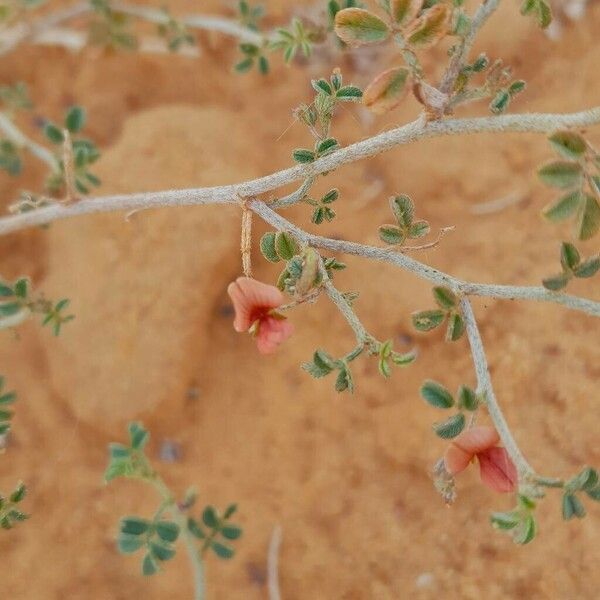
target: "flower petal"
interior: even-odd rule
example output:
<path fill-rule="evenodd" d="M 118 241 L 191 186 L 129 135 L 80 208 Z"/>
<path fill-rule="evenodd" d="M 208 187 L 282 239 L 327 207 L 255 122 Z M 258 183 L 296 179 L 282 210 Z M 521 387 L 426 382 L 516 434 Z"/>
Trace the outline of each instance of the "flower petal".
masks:
<path fill-rule="evenodd" d="M 516 468 L 509 456 L 505 448 L 499 447 L 494 447 L 477 454 L 480 465 L 480 473 L 482 482 L 496 492 L 503 493 L 513 492 L 517 486 L 518 480 L 518 476 Z"/>
<path fill-rule="evenodd" d="M 491 427 L 482 426 L 478 427 L 474 427 L 465 431 L 452 442 L 446 451 L 444 459 L 447 471 L 454 475 L 466 469 L 469 464 L 476 454 L 496 445 L 499 441 L 499 437 L 495 429 Z"/>
<path fill-rule="evenodd" d="M 294 330 L 294 326 L 288 321 L 279 317 L 267 316 L 261 320 L 256 338 L 257 348 L 261 354 L 270 354 L 276 351 L 280 344 L 290 337 Z"/>
<path fill-rule="evenodd" d="M 284 303 L 284 299 L 283 294 L 275 286 L 269 285 L 247 277 L 239 277 L 236 281 L 231 283 L 228 287 L 227 291 L 232 301 L 235 310 L 234 329 L 238 332 L 243 332 L 248 330 L 254 321 L 269 310 L 277 307 Z"/>

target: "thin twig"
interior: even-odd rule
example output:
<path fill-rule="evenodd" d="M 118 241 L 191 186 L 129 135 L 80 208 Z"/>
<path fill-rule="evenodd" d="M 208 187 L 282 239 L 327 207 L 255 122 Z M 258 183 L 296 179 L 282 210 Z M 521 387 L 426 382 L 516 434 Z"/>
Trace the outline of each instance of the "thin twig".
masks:
<path fill-rule="evenodd" d="M 48 165 L 51 169 L 56 170 L 59 165 L 54 155 L 48 149 L 32 140 L 20 131 L 10 118 L 5 114 L 0 111 L 0 130 L 6 137 L 20 148 L 24 148 L 40 160 Z"/>
<path fill-rule="evenodd" d="M 463 297 L 460 302 L 461 310 L 464 320 L 469 341 L 478 383 L 478 391 L 484 394 L 486 407 L 503 444 L 511 458 L 517 468 L 521 480 L 527 480 L 536 474 L 521 452 L 512 434 L 495 396 L 483 344 L 471 304 L 467 297 Z"/>
<path fill-rule="evenodd" d="M 77 194 L 75 184 L 75 170 L 73 148 L 70 132 L 65 128 L 63 131 L 63 168 L 64 174 L 66 195 L 65 196 L 65 202 L 68 204 L 77 199 Z"/>
<path fill-rule="evenodd" d="M 279 582 L 279 570 L 278 568 L 280 548 L 282 540 L 282 528 L 278 524 L 274 529 L 269 544 L 267 560 L 267 573 L 269 600 L 281 600 L 281 596 Z"/>
<path fill-rule="evenodd" d="M 280 231 L 288 231 L 311 246 L 389 263 L 402 269 L 413 273 L 419 277 L 437 285 L 445 286 L 460 294 L 502 299 L 519 299 L 554 303 L 595 316 L 600 317 L 600 302 L 590 300 L 567 294 L 549 291 L 540 286 L 515 286 L 467 282 L 431 267 L 407 255 L 390 250 L 343 240 L 326 238 L 310 234 L 302 230 L 260 201 L 254 201 L 251 205 L 252 210 L 268 223 Z"/>
<path fill-rule="evenodd" d="M 231 185 L 204 188 L 171 190 L 115 196 L 109 196 L 85 199 L 69 207 L 49 207 L 25 214 L 0 219 L 0 235 L 61 219 L 79 215 L 119 210 L 219 203 L 223 204 L 234 203 L 237 196 L 247 197 L 260 195 L 296 181 L 306 179 L 347 164 L 382 153 L 396 146 L 438 136 L 490 132 L 530 132 L 547 133 L 561 128 L 580 127 L 600 123 L 600 106 L 583 112 L 567 114 L 535 114 L 505 115 L 465 119 L 450 119 L 428 123 L 420 118 L 408 124 L 342 148 L 307 165 L 299 165 L 256 179 Z M 4 128 L 0 119 L 0 130 Z"/>

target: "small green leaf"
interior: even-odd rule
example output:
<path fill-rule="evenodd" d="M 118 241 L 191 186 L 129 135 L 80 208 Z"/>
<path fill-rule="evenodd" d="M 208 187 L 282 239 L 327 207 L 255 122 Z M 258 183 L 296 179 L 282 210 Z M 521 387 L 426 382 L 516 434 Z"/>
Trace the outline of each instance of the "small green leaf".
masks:
<path fill-rule="evenodd" d="M 390 207 L 396 218 L 399 225 L 403 228 L 410 228 L 413 222 L 414 216 L 414 204 L 412 200 L 408 195 L 403 194 L 398 196 L 392 197 L 389 200 Z"/>
<path fill-rule="evenodd" d="M 575 214 L 580 206 L 584 201 L 585 197 L 579 190 L 570 193 L 564 196 L 557 201 L 545 207 L 542 213 L 544 217 L 553 222 L 558 222 L 566 219 Z"/>
<path fill-rule="evenodd" d="M 455 294 L 449 289 L 441 286 L 433 287 L 433 295 L 436 302 L 440 308 L 446 309 L 450 309 L 454 308 L 457 304 L 457 298 Z"/>
<path fill-rule="evenodd" d="M 204 510 L 202 516 L 203 523 L 209 528 L 214 529 L 218 527 L 219 521 L 216 510 L 212 505 L 207 505 Z"/>
<path fill-rule="evenodd" d="M 574 270 L 574 275 L 578 278 L 588 278 L 594 276 L 600 269 L 600 256 L 596 256 L 588 259 L 584 261 L 578 266 Z"/>
<path fill-rule="evenodd" d="M 313 151 L 306 149 L 295 149 L 293 152 L 293 157 L 296 162 L 301 163 L 309 163 L 315 161 L 315 154 Z"/>
<path fill-rule="evenodd" d="M 379 227 L 378 231 L 380 239 L 384 242 L 391 245 L 398 245 L 403 243 L 405 239 L 405 235 L 403 231 L 398 226 L 394 225 L 387 224 Z"/>
<path fill-rule="evenodd" d="M 422 386 L 420 392 L 422 397 L 433 407 L 444 409 L 448 409 L 454 405 L 454 400 L 450 392 L 441 384 L 432 380 L 426 380 Z"/>
<path fill-rule="evenodd" d="M 515 542 L 520 545 L 524 545 L 532 541 L 536 534 L 536 523 L 533 515 L 529 514 L 524 517 L 517 530 L 513 538 Z"/>
<path fill-rule="evenodd" d="M 585 517 L 586 513 L 584 506 L 579 499 L 573 494 L 565 493 L 562 498 L 562 515 L 564 520 L 570 520 L 575 517 L 580 518 Z"/>
<path fill-rule="evenodd" d="M 269 261 L 274 263 L 280 261 L 280 258 L 276 251 L 275 242 L 276 234 L 273 232 L 266 232 L 262 237 L 260 241 L 260 248 L 261 252 L 265 258 Z"/>
<path fill-rule="evenodd" d="M 587 147 L 586 143 L 582 136 L 577 133 L 570 131 L 560 131 L 555 133 L 548 138 L 550 143 L 555 150 L 564 158 L 573 160 L 577 160 L 585 154 Z"/>
<path fill-rule="evenodd" d="M 464 428 L 465 424 L 465 418 L 463 413 L 457 413 L 441 423 L 436 423 L 433 427 L 436 434 L 443 439 L 450 439 L 454 438 L 460 434 Z"/>
<path fill-rule="evenodd" d="M 196 520 L 190 517 L 189 516 L 187 523 L 188 529 L 192 535 L 198 539 L 205 539 L 206 535 Z"/>
<path fill-rule="evenodd" d="M 359 8 L 349 8 L 338 11 L 335 17 L 335 33 L 342 41 L 351 46 L 359 46 L 365 44 L 380 42 L 386 40 L 391 32 L 387 24 L 378 17 L 367 10 Z"/>
<path fill-rule="evenodd" d="M 14 315 L 20 312 L 22 308 L 21 304 L 17 302 L 10 302 L 8 303 L 0 303 L 0 317 L 6 317 Z"/>
<path fill-rule="evenodd" d="M 333 91 L 330 84 L 324 79 L 322 78 L 317 80 L 312 80 L 311 83 L 312 87 L 319 93 L 323 93 L 329 96 L 333 95 Z"/>
<path fill-rule="evenodd" d="M 463 334 L 465 329 L 464 322 L 461 315 L 455 312 L 449 316 L 448 320 L 448 324 L 446 334 L 446 341 L 451 342 L 456 341 L 461 338 Z"/>
<path fill-rule="evenodd" d="M 592 238 L 597 233 L 600 228 L 600 206 L 597 199 L 586 193 L 584 201 L 580 209 L 579 217 L 576 229 L 579 240 L 587 240 Z"/>
<path fill-rule="evenodd" d="M 342 101 L 357 101 L 361 99 L 363 94 L 362 90 L 355 86 L 345 86 L 336 91 L 336 98 Z"/>
<path fill-rule="evenodd" d="M 493 527 L 497 529 L 504 530 L 509 530 L 513 529 L 518 526 L 521 521 L 521 518 L 518 512 L 514 511 L 508 512 L 495 512 L 491 514 L 490 519 Z"/>
<path fill-rule="evenodd" d="M 413 239 L 421 238 L 429 234 L 430 230 L 430 226 L 428 222 L 424 220 L 420 220 L 413 223 L 409 230 L 409 237 Z"/>
<path fill-rule="evenodd" d="M 125 517 L 121 519 L 120 528 L 121 533 L 126 534 L 137 536 L 142 534 L 148 531 L 150 527 L 150 522 L 146 519 L 141 518 L 137 517 Z"/>
<path fill-rule="evenodd" d="M 210 546 L 217 556 L 222 559 L 231 559 L 234 555 L 234 550 L 231 548 L 225 545 L 215 541 L 213 541 Z"/>
<path fill-rule="evenodd" d="M 169 546 L 151 541 L 150 546 L 150 551 L 153 557 L 160 561 L 166 561 L 172 559 L 176 553 L 175 549 Z"/>
<path fill-rule="evenodd" d="M 506 110 L 510 103 L 511 97 L 510 93 L 506 90 L 501 90 L 496 93 L 489 106 L 490 110 L 495 114 L 501 114 Z"/>
<path fill-rule="evenodd" d="M 149 438 L 149 434 L 143 427 L 140 423 L 133 422 L 129 424 L 129 431 L 131 447 L 136 450 L 140 450 L 143 449 Z M 58 304 L 56 310 L 59 311 Z"/>
<path fill-rule="evenodd" d="M 72 106 L 68 111 L 65 118 L 65 127 L 72 133 L 78 133 L 83 127 L 85 123 L 86 119 L 86 115 L 85 111 L 82 107 L 76 106 Z"/>
<path fill-rule="evenodd" d="M 467 386 L 461 385 L 458 391 L 457 398 L 458 396 L 458 407 L 470 411 L 476 410 L 479 404 L 479 400 L 474 390 Z"/>
<path fill-rule="evenodd" d="M 567 286 L 569 279 L 569 275 L 565 273 L 561 273 L 554 276 L 543 279 L 542 283 L 545 288 L 552 291 L 558 291 L 565 288 Z"/>
<path fill-rule="evenodd" d="M 275 249 L 280 258 L 285 260 L 289 260 L 297 254 L 299 253 L 300 249 L 292 235 L 286 232 L 278 232 L 275 236 Z"/>
<path fill-rule="evenodd" d="M 149 552 L 144 557 L 142 564 L 142 574 L 145 576 L 150 576 L 154 574 L 158 571 L 158 566 L 153 558 Z"/>
<path fill-rule="evenodd" d="M 595 488 L 599 482 L 598 473 L 593 467 L 585 467 L 574 479 L 570 481 L 568 486 L 570 489 L 587 491 Z"/>
<path fill-rule="evenodd" d="M 233 525 L 224 526 L 221 532 L 224 537 L 229 540 L 235 540 L 239 538 L 242 534 L 242 530 L 240 527 Z"/>
<path fill-rule="evenodd" d="M 339 195 L 339 190 L 335 188 L 331 189 L 327 193 L 322 196 L 321 201 L 324 204 L 329 204 L 334 202 L 338 199 Z"/>
<path fill-rule="evenodd" d="M 513 97 L 518 94 L 524 91 L 526 87 L 527 83 L 523 80 L 516 80 L 511 83 L 508 89 L 508 93 L 509 93 L 511 97 Z"/>
<path fill-rule="evenodd" d="M 180 529 L 178 524 L 174 522 L 170 521 L 158 521 L 155 525 L 155 529 L 157 534 L 163 541 L 168 542 L 175 542 L 178 538 Z"/>
<path fill-rule="evenodd" d="M 561 264 L 565 270 L 572 270 L 579 264 L 581 260 L 579 252 L 573 244 L 567 242 L 563 242 L 561 246 Z"/>
<path fill-rule="evenodd" d="M 327 155 L 332 152 L 338 148 L 338 141 L 334 138 L 328 138 L 319 142 L 318 143 L 316 149 L 319 156 Z"/>
<path fill-rule="evenodd" d="M 60 128 L 55 125 L 51 123 L 47 123 L 44 129 L 44 134 L 51 142 L 56 144 L 60 144 L 64 142 L 64 136 Z"/>
<path fill-rule="evenodd" d="M 414 326 L 418 331 L 427 332 L 441 325 L 446 317 L 445 311 L 438 309 L 434 310 L 420 311 L 412 314 L 412 321 Z"/>
<path fill-rule="evenodd" d="M 449 22 L 452 10 L 450 6 L 446 4 L 439 3 L 428 9 L 408 27 L 405 33 L 405 38 L 409 46 L 416 49 L 423 49 L 430 48 L 442 39 L 448 33 Z"/>
<path fill-rule="evenodd" d="M 14 286 L 14 292 L 16 296 L 22 299 L 26 299 L 28 295 L 29 287 L 29 280 L 26 278 L 22 278 L 17 280 Z"/>
<path fill-rule="evenodd" d="M 549 186 L 562 189 L 566 189 L 574 187 L 580 184 L 583 176 L 583 172 L 580 164 L 574 162 L 556 161 L 547 164 L 538 170 L 538 174 L 543 183 Z"/>
<path fill-rule="evenodd" d="M 144 545 L 144 539 L 137 535 L 131 535 L 123 534 L 119 536 L 117 546 L 118 544 L 118 549 L 121 553 L 126 554 L 134 553 Z"/>
<path fill-rule="evenodd" d="M 0 282 L 0 297 L 10 297 L 14 295 L 14 291 L 12 287 L 5 283 Z"/>

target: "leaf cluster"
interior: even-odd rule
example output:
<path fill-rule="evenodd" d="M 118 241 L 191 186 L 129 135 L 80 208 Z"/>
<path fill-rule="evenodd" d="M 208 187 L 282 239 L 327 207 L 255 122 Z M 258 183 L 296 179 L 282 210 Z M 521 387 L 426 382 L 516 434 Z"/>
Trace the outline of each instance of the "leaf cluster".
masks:
<path fill-rule="evenodd" d="M 413 326 L 419 331 L 424 332 L 430 331 L 440 326 L 444 323 L 447 323 L 446 336 L 446 341 L 456 341 L 461 338 L 465 330 L 464 321 L 460 312 L 458 300 L 456 294 L 446 287 L 441 286 L 433 287 L 433 295 L 438 308 L 434 309 L 414 312 L 412 315 Z"/>

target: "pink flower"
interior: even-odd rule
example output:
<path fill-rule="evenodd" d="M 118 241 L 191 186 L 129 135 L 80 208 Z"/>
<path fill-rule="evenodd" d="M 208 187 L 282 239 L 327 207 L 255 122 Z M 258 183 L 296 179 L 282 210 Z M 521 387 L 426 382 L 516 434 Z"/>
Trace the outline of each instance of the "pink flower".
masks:
<path fill-rule="evenodd" d="M 464 432 L 453 441 L 446 451 L 444 459 L 446 469 L 451 475 L 455 475 L 465 470 L 474 458 L 478 459 L 480 467 L 480 474 L 482 482 L 493 490 L 502 493 L 515 491 L 518 481 L 517 471 L 505 448 L 497 446 L 499 439 L 498 433 L 491 427 L 480 426 L 472 428 Z"/>
<path fill-rule="evenodd" d="M 275 287 L 247 277 L 240 277 L 229 285 L 227 291 L 233 303 L 235 312 L 234 329 L 238 332 L 248 331 L 256 338 L 257 348 L 261 354 L 272 354 L 284 340 L 290 337 L 293 332 L 293 325 L 286 320 L 283 316 L 274 310 L 284 303 L 284 295 Z"/>

